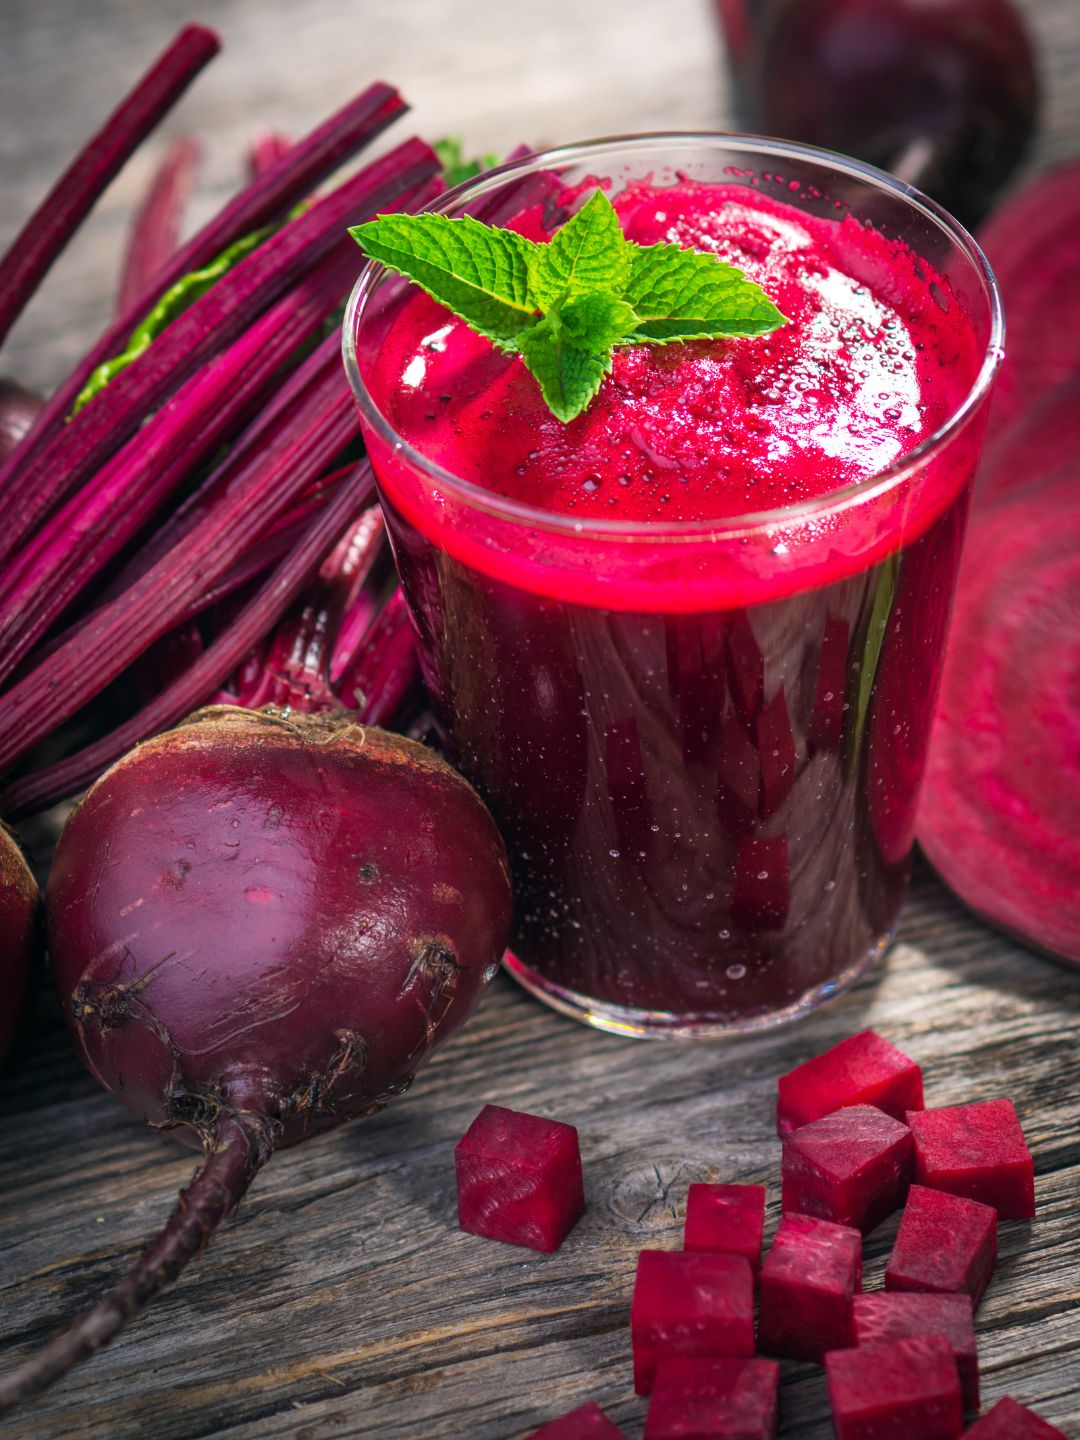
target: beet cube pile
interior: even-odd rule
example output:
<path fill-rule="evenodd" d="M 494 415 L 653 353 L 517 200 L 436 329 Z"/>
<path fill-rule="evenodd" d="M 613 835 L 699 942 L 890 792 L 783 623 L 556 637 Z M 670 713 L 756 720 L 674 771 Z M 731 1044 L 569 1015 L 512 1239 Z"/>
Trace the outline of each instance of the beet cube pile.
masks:
<path fill-rule="evenodd" d="M 634 1390 L 650 1397 L 643 1440 L 774 1440 L 779 1427 L 779 1359 L 823 1362 L 836 1440 L 955 1440 L 1063 1440 L 1062 1433 L 1013 1399 L 1003 1399 L 965 1432 L 963 1419 L 980 1408 L 980 1380 L 974 1314 L 995 1269 L 999 1220 L 1031 1219 L 1035 1209 L 1033 1164 L 1013 1104 L 1005 1099 L 925 1110 L 919 1066 L 873 1031 L 863 1031 L 779 1078 L 776 1126 L 782 1140 L 781 1217 L 763 1260 L 766 1192 L 764 1185 L 700 1183 L 688 1187 L 683 1250 L 641 1250 L 629 1309 Z M 456 1155 L 461 1229 L 547 1252 L 558 1247 L 585 1210 L 577 1131 L 563 1123 L 487 1105 L 458 1145 Z M 618 1440 L 624 1433 L 592 1402 L 535 1430 L 528 1440 Z M 881 1291 L 862 1293 L 863 1236 L 897 1211 L 902 1211 Z"/>

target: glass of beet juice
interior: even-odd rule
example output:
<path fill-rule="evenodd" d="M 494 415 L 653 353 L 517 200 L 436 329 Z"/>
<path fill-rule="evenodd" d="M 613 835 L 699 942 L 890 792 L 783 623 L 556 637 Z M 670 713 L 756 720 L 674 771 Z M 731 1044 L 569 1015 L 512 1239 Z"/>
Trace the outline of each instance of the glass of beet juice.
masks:
<path fill-rule="evenodd" d="M 644 136 L 584 144 L 521 160 L 446 194 L 431 208 L 511 227 L 543 241 L 601 185 L 615 205 L 627 238 L 711 250 L 763 286 L 790 322 L 769 336 L 621 349 L 589 410 L 566 425 L 550 414 L 531 375 L 406 280 L 368 264 L 351 299 L 344 327 L 345 356 L 406 597 L 418 632 L 425 680 L 453 757 L 487 800 L 510 846 L 517 899 L 510 973 L 551 1006 L 605 1029 L 642 1036 L 720 1036 L 792 1020 L 852 983 L 891 939 L 907 882 L 915 814 L 976 460 L 1004 331 L 994 279 L 973 240 L 931 201 L 877 170 L 823 151 L 754 138 L 704 134 Z"/>

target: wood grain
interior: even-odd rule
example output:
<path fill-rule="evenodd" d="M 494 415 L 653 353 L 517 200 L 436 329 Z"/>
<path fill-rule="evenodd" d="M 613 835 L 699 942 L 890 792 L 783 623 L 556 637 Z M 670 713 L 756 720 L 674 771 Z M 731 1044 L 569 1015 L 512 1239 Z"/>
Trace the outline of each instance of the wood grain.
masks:
<path fill-rule="evenodd" d="M 208 1254 L 122 1338 L 0 1432 L 13 1440 L 275 1440 L 509 1439 L 592 1397 L 634 1438 L 640 1435 L 644 1406 L 632 1396 L 627 1319 L 635 1256 L 644 1245 L 677 1246 L 688 1184 L 697 1179 L 762 1180 L 770 1186 L 770 1230 L 779 1212 L 779 1147 L 772 1130 L 775 1076 L 862 1025 L 875 1025 L 924 1064 L 930 1104 L 1013 1095 L 1037 1160 L 1038 1219 L 1002 1227 L 1000 1265 L 978 1320 L 986 1401 L 1010 1392 L 1080 1440 L 1080 1270 L 1075 1239 L 1080 1198 L 1080 988 L 1076 977 L 978 924 L 923 873 L 884 970 L 797 1029 L 728 1046 L 647 1045 L 598 1035 L 550 1013 L 500 978 L 475 1021 L 387 1113 L 278 1157 Z M 219 201 L 239 176 L 246 139 L 259 123 L 297 133 L 369 79 L 385 74 L 416 100 L 415 126 L 426 134 L 463 133 L 476 149 L 649 127 L 717 127 L 728 115 L 719 51 L 705 0 L 667 0 L 666 6 L 580 0 L 398 0 L 394 7 L 361 0 L 221 0 L 201 13 L 222 28 L 227 48 L 167 129 L 196 129 L 209 143 L 200 211 Z M 41 1024 L 23 1061 L 0 1081 L 0 1364 L 16 1360 L 121 1273 L 166 1214 L 191 1158 L 122 1110 L 83 1073 L 45 996 Z M 174 28 L 201 9 L 187 0 L 5 0 L 0 68 L 0 155 L 4 169 L 3 244 L 93 123 Z M 455 1227 L 452 1145 L 487 1100 L 554 1115 L 580 1127 L 590 1210 L 561 1251 L 547 1258 L 460 1234 Z M 37 385 L 51 386 L 107 316 L 125 224 L 161 148 L 155 140 L 118 181 L 16 331 L 3 366 Z M 1080 19 L 1073 0 L 1030 0 L 1047 74 L 1046 120 L 1033 164 L 1080 151 Z M 782 1436 L 813 1440 L 831 1434 L 821 1370 L 785 1365 Z M 896 1222 L 870 1237 L 866 1285 L 878 1286 Z"/>

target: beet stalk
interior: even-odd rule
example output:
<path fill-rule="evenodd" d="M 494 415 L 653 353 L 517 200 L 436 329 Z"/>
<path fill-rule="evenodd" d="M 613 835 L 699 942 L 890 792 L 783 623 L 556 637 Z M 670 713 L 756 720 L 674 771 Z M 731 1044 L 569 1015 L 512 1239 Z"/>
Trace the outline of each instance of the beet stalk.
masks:
<path fill-rule="evenodd" d="M 17 448 L 32 428 L 42 410 L 44 404 L 41 397 L 12 380 L 0 377 L 0 465 Z"/>
<path fill-rule="evenodd" d="M 16 842 L 0 823 L 0 1067 L 7 1062 L 17 1043 L 30 1001 L 39 940 L 38 917 L 40 898 L 36 882 Z"/>
<path fill-rule="evenodd" d="M 61 1004 L 81 1055 L 96 1078 L 154 1126 L 176 1128 L 180 1139 L 203 1147 L 203 1159 L 164 1229 L 116 1288 L 77 1323 L 0 1380 L 0 1413 L 38 1392 L 114 1336 L 192 1258 L 236 1205 L 273 1151 L 380 1108 L 408 1087 L 421 1063 L 468 1017 L 499 962 L 509 928 L 510 892 L 505 849 L 489 814 L 467 783 L 424 746 L 341 717 L 299 716 L 216 707 L 135 749 L 101 778 L 72 813 L 58 844 L 47 895 L 49 942 Z M 101 871 L 102 846 L 114 862 Z"/>
<path fill-rule="evenodd" d="M 337 544 L 306 593 L 271 636 L 256 670 L 246 674 L 244 684 L 237 683 L 237 703 L 252 709 L 271 704 L 305 713 L 336 707 L 338 703 L 330 684 L 330 659 L 343 619 L 355 606 L 375 613 L 375 599 L 366 584 L 380 555 L 385 534 L 378 506 L 365 513 Z"/>
<path fill-rule="evenodd" d="M 145 293 L 177 250 L 185 206 L 190 194 L 200 155 L 199 144 L 188 135 L 174 138 L 168 147 L 142 204 L 134 218 L 122 266 L 117 305 L 118 313 L 124 313 Z"/>
<path fill-rule="evenodd" d="M 248 160 L 249 170 L 252 178 L 257 178 L 272 168 L 292 147 L 292 142 L 285 136 L 277 132 L 265 131 L 257 134 L 251 145 Z"/>
<path fill-rule="evenodd" d="M 438 161 L 426 143 L 409 140 L 352 177 L 261 245 L 175 320 L 142 355 L 122 372 L 33 457 L 15 493 L 0 494 L 8 502 L 0 539 L 0 563 L 16 551 L 55 505 L 79 487 L 135 430 L 146 415 L 211 356 L 233 340 L 294 283 L 322 263 L 349 224 L 399 203 L 438 170 Z"/>
<path fill-rule="evenodd" d="M 0 682 L 10 675 L 30 649 L 113 557 L 123 549 L 175 490 L 228 439 L 295 350 L 311 337 L 340 298 L 355 264 L 344 251 L 268 311 L 227 349 L 193 376 L 161 410 L 75 496 L 51 516 L 9 567 L 6 583 L 0 584 Z"/>
<path fill-rule="evenodd" d="M 69 718 L 171 627 L 208 583 L 230 566 L 274 518 L 334 460 L 358 431 L 344 377 L 335 363 L 333 372 L 313 386 L 298 410 L 287 442 L 271 453 L 253 459 L 212 514 L 128 590 L 95 613 L 87 625 L 0 698 L 0 774 L 28 752 L 38 740 Z"/>
<path fill-rule="evenodd" d="M 0 263 L 0 344 L 95 202 L 147 134 L 158 124 L 221 46 L 216 34 L 202 25 L 186 26 L 61 176 L 23 228 Z"/>
<path fill-rule="evenodd" d="M 40 810 L 86 787 L 132 746 L 174 724 L 210 697 L 299 595 L 326 554 L 350 522 L 371 500 L 374 487 L 365 461 L 345 476 L 331 504 L 314 519 L 300 543 L 291 550 L 267 581 L 226 629 L 175 679 L 138 712 L 101 739 L 62 760 L 19 778 L 0 795 L 0 812 L 14 819 Z"/>
<path fill-rule="evenodd" d="M 344 705 L 357 709 L 365 723 L 382 725 L 390 722 L 419 678 L 419 663 L 415 634 L 402 591 L 398 588 L 390 598 L 368 632 L 354 663 L 341 674 L 335 684 L 335 691 Z"/>
<path fill-rule="evenodd" d="M 62 428 L 79 394 L 96 367 L 122 350 L 130 335 L 167 288 L 192 271 L 201 269 L 239 238 L 280 217 L 405 112 L 407 108 L 395 90 L 380 82 L 370 87 L 300 141 L 273 166 L 231 200 L 211 220 L 175 252 L 171 260 L 146 291 L 122 314 L 118 315 L 51 398 L 21 450 L 0 468 L 0 497 L 16 475 L 23 473 L 36 452 Z"/>

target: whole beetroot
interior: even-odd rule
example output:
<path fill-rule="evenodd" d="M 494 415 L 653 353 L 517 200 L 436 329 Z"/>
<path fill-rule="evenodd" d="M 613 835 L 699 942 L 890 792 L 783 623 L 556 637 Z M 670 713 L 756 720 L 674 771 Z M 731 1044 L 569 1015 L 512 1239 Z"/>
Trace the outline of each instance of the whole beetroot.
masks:
<path fill-rule="evenodd" d="M 94 1077 L 154 1126 L 174 1128 L 180 1140 L 203 1146 L 204 1158 L 166 1226 L 120 1284 L 70 1329 L 0 1382 L 0 1412 L 44 1387 L 112 1337 L 200 1249 L 275 1149 L 380 1108 L 409 1086 L 418 1067 L 471 1012 L 500 960 L 509 929 L 510 889 L 503 841 L 475 791 L 437 756 L 418 744 L 343 717 L 218 706 L 139 746 L 102 776 L 75 810 L 61 836 L 47 890 L 48 937 L 61 1003 L 78 1048 Z"/>
<path fill-rule="evenodd" d="M 40 897 L 36 882 L 14 839 L 0 823 L 0 1066 L 5 1063 L 14 1049 L 29 1005 L 38 944 L 38 917 Z"/>

